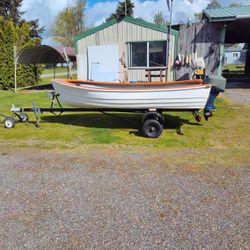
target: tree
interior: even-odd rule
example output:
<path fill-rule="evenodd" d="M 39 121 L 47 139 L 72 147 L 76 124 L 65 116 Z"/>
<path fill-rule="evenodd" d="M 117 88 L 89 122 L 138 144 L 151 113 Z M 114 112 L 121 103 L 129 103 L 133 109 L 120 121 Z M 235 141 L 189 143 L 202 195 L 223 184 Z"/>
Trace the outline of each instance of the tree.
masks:
<path fill-rule="evenodd" d="M 69 46 L 73 47 L 74 44 L 73 39 L 74 36 L 83 32 L 85 29 L 84 13 L 85 7 L 85 0 L 76 0 L 75 5 L 69 5 L 59 12 L 55 18 L 54 23 L 50 29 L 49 33 L 53 38 L 54 40 L 64 46 Z"/>
<path fill-rule="evenodd" d="M 24 23 L 20 25 L 15 25 L 14 21 L 10 20 L 5 20 L 4 16 L 0 16 L 0 77 L 0 88 L 4 89 L 8 89 L 14 87 L 14 45 L 17 49 L 17 54 L 24 48 L 28 46 L 34 45 L 40 42 L 40 39 L 37 38 L 33 39 L 30 36 L 30 27 L 28 23 Z M 34 65 L 17 65 L 17 81 L 19 86 L 34 85 L 36 82 L 36 74 Z"/>
<path fill-rule="evenodd" d="M 39 20 L 37 19 L 35 20 L 29 21 L 27 22 L 23 20 L 22 20 L 21 24 L 24 23 L 25 23 L 29 24 L 30 28 L 30 30 L 29 34 L 31 38 L 40 38 L 41 40 L 41 35 L 39 35 L 45 31 L 44 25 L 43 27 L 39 27 Z"/>
<path fill-rule="evenodd" d="M 195 19 L 199 21 L 200 20 L 202 19 L 203 15 L 203 13 L 201 12 L 197 12 L 199 13 L 194 13 Z"/>
<path fill-rule="evenodd" d="M 24 47 L 35 45 L 41 42 L 40 35 L 44 28 L 39 28 L 38 20 L 35 20 L 27 22 L 20 17 L 25 13 L 20 11 L 20 8 L 23 0 L 1 0 L 0 9 L 0 88 L 7 89 L 13 87 L 14 83 L 14 46 L 16 49 L 17 55 Z M 17 65 L 17 81 L 19 86 L 32 85 L 36 83 L 37 77 L 37 73 L 34 65 Z"/>
<path fill-rule="evenodd" d="M 76 16 L 76 29 L 78 33 L 79 34 L 83 32 L 85 28 L 85 18 L 84 14 L 85 8 L 86 3 L 85 0 L 76 0 L 75 14 Z"/>
<path fill-rule="evenodd" d="M 231 7 L 241 7 L 243 5 L 239 3 L 232 3 L 228 6 Z"/>
<path fill-rule="evenodd" d="M 166 25 L 164 26 L 168 25 L 168 21 L 163 17 L 163 15 L 162 11 L 159 11 L 155 14 L 154 19 L 154 23 L 160 25 Z"/>
<path fill-rule="evenodd" d="M 218 0 L 210 0 L 210 2 L 207 6 L 206 9 L 210 9 L 219 8 L 221 7 L 220 2 L 219 4 Z M 201 20 L 203 16 L 203 13 L 201 12 L 197 12 L 199 13 L 195 13 L 194 15 L 196 19 L 197 20 Z"/>
<path fill-rule="evenodd" d="M 210 0 L 210 2 L 206 8 L 207 9 L 211 9 L 220 8 L 221 6 L 221 4 L 217 1 L 219 0 Z"/>
<path fill-rule="evenodd" d="M 14 23 L 14 25 L 21 25 L 26 22 L 25 20 L 21 19 L 21 15 L 22 15 L 26 12 L 21 12 L 20 9 L 21 5 L 23 0 L 1 0 L 0 11 L 0 16 L 3 16 L 5 20 L 9 20 L 12 19 Z M 33 38 L 41 38 L 40 33 L 41 33 L 46 29 L 43 27 L 39 27 L 39 23 L 38 19 L 36 20 L 34 20 L 27 22 L 30 26 L 30 36 Z"/>
<path fill-rule="evenodd" d="M 0 16 L 2 16 L 6 19 L 4 20 L 8 20 L 12 19 L 15 25 L 18 24 L 19 24 L 20 19 L 22 14 L 24 14 L 24 12 L 20 12 L 19 7 L 20 9 L 23 0 L 1 0 L 0 11 Z"/>
<path fill-rule="evenodd" d="M 133 13 L 134 3 L 130 1 L 132 0 L 124 0 L 126 1 L 119 2 L 115 11 L 115 12 L 110 15 L 106 20 L 107 21 L 109 21 L 115 18 L 118 19 L 125 16 L 133 16 Z"/>

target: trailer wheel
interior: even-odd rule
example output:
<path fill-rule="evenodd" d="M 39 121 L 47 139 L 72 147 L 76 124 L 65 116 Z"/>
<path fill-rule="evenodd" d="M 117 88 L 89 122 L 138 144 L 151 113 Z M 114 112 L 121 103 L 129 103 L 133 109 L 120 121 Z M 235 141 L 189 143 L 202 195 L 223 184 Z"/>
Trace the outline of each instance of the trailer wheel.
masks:
<path fill-rule="evenodd" d="M 143 135 L 150 138 L 157 138 L 162 134 L 163 130 L 163 125 L 158 122 L 157 120 L 153 119 L 148 119 L 143 123 L 142 130 Z"/>
<path fill-rule="evenodd" d="M 15 119 L 11 117 L 6 117 L 4 120 L 4 127 L 9 129 L 15 127 Z"/>
<path fill-rule="evenodd" d="M 157 121 L 161 124 L 165 123 L 164 122 L 164 118 L 162 114 L 158 111 L 156 112 L 145 112 L 142 118 L 142 123 L 143 125 L 145 121 L 151 119 L 153 119 Z"/>
<path fill-rule="evenodd" d="M 22 112 L 19 116 L 21 122 L 28 122 L 29 120 L 29 118 L 27 114 L 23 113 Z"/>

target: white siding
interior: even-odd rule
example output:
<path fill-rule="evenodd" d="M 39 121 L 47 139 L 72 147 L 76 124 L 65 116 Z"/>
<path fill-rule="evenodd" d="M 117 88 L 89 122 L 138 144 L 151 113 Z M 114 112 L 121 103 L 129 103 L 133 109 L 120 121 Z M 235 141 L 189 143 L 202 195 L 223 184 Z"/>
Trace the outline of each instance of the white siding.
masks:
<path fill-rule="evenodd" d="M 88 46 L 103 45 L 114 44 L 118 44 L 119 48 L 119 79 L 122 81 L 146 81 L 147 79 L 145 76 L 145 69 L 129 69 L 128 42 L 143 41 L 150 41 L 167 40 L 167 34 L 162 32 L 153 30 L 148 28 L 136 25 L 125 21 L 118 22 L 120 23 L 112 25 L 93 34 L 77 41 L 77 49 L 78 53 L 77 57 L 78 69 L 78 79 L 87 79 L 87 64 L 85 59 L 87 58 L 87 50 Z M 173 63 L 174 49 L 171 49 L 171 63 Z M 174 36 L 171 36 L 172 40 L 172 44 L 176 46 L 174 43 Z M 172 74 L 170 74 L 170 81 L 172 78 Z M 160 80 L 155 78 L 152 80 Z M 170 69 L 171 73 L 174 70 Z"/>

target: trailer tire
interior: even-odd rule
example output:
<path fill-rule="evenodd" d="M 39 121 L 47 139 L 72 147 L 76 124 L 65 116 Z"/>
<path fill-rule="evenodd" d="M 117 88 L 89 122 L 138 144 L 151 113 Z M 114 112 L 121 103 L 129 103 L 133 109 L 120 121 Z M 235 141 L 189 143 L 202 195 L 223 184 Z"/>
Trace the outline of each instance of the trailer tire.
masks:
<path fill-rule="evenodd" d="M 156 120 L 154 119 L 147 119 L 143 124 L 142 128 L 142 132 L 145 137 L 152 138 L 157 138 L 162 134 L 163 130 L 163 125 Z"/>
<path fill-rule="evenodd" d="M 15 127 L 15 119 L 11 117 L 6 117 L 4 120 L 4 127 L 8 129 Z"/>
<path fill-rule="evenodd" d="M 29 118 L 27 114 L 23 113 L 22 112 L 19 116 L 21 122 L 28 122 L 29 120 Z"/>

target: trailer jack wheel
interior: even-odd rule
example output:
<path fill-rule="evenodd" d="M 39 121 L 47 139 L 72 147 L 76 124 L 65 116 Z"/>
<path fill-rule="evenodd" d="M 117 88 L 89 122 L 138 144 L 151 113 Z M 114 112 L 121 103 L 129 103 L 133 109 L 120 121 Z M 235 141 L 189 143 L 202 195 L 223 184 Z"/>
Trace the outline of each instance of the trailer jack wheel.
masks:
<path fill-rule="evenodd" d="M 8 129 L 15 127 L 15 119 L 11 117 L 6 117 L 4 120 L 4 124 L 5 128 L 9 128 Z"/>
<path fill-rule="evenodd" d="M 142 130 L 143 135 L 150 138 L 157 138 L 162 134 L 163 130 L 163 125 L 158 122 L 157 120 L 153 119 L 148 119 L 143 123 Z"/>
<path fill-rule="evenodd" d="M 23 113 L 22 112 L 19 116 L 20 121 L 23 122 L 28 122 L 29 120 L 29 118 L 27 114 Z"/>

